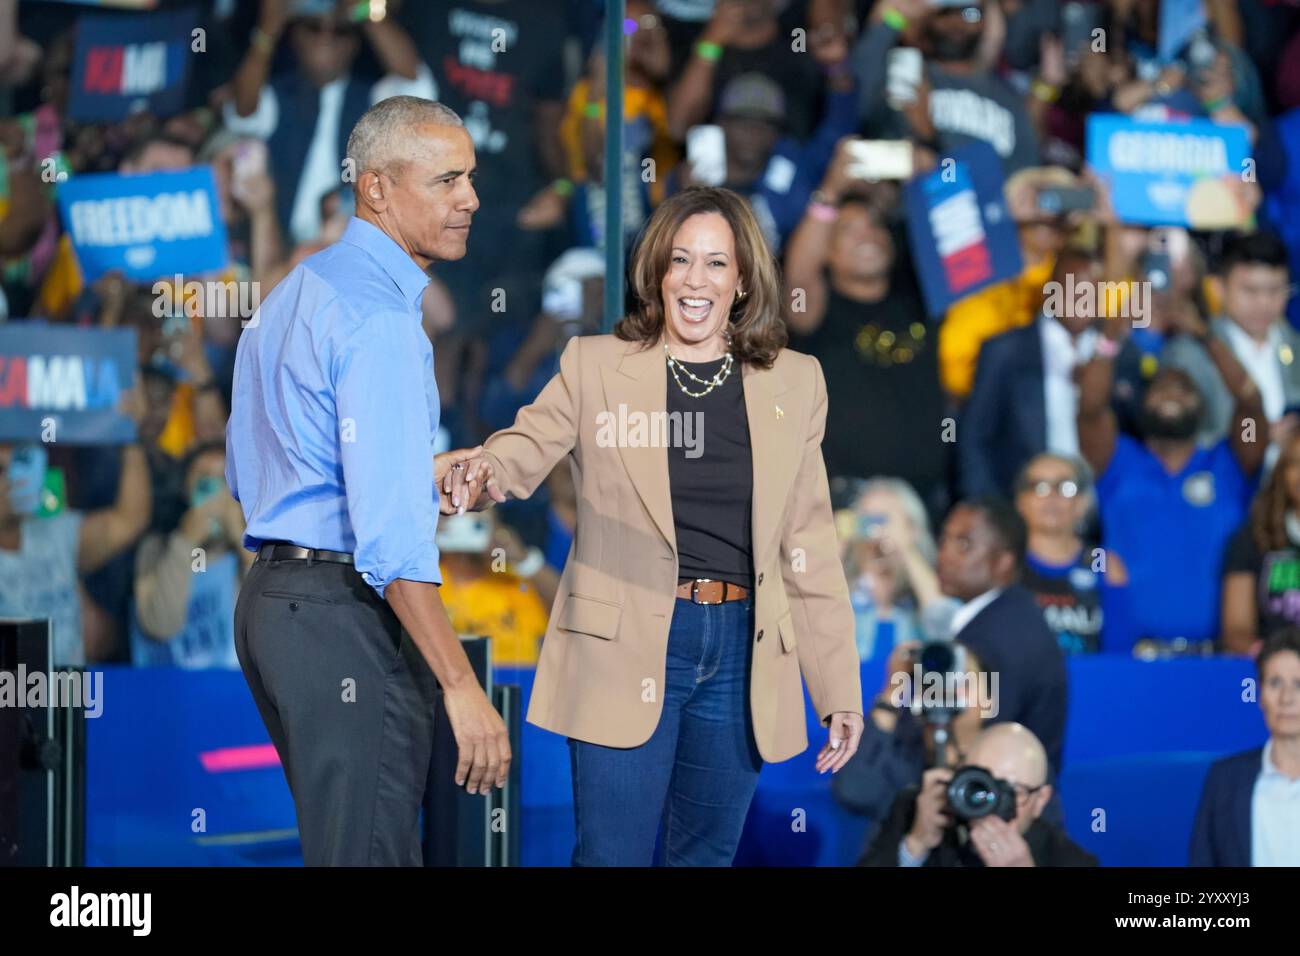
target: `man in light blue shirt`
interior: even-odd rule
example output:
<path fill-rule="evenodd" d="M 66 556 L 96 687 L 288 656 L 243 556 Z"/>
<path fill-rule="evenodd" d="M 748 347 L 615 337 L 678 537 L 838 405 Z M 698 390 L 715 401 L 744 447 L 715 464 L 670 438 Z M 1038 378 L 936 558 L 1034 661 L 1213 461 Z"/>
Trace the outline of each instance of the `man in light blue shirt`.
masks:
<path fill-rule="evenodd" d="M 455 780 L 476 794 L 504 784 L 511 758 L 505 727 L 481 690 L 441 603 L 435 533 L 440 473 L 469 455 L 432 456 L 440 411 L 429 341 L 421 328 L 421 303 L 430 262 L 463 258 L 476 199 L 473 143 L 455 113 L 428 100 L 400 95 L 381 101 L 361 116 L 348 141 L 357 211 L 340 241 L 302 262 L 275 287 L 243 333 L 238 346 L 227 440 L 227 481 L 247 520 L 244 544 L 259 555 L 241 591 L 235 615 L 236 646 L 242 669 L 279 755 L 296 802 L 304 860 L 309 865 L 418 865 L 421 861 L 418 819 L 432 749 L 433 677 L 440 683 L 460 754 Z"/>

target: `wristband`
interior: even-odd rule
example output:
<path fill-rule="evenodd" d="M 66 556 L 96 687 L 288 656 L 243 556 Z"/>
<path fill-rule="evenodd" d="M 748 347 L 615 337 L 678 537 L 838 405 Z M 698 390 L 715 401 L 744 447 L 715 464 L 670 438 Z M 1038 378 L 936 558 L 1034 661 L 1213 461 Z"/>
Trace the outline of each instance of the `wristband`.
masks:
<path fill-rule="evenodd" d="M 1095 354 L 1103 358 L 1112 360 L 1120 353 L 1120 346 L 1118 342 L 1111 338 L 1103 334 L 1097 338 L 1095 346 Z"/>
<path fill-rule="evenodd" d="M 1041 80 L 1034 80 L 1031 86 L 1031 92 L 1036 98 L 1045 103 L 1053 103 L 1060 97 L 1060 88 Z"/>
<path fill-rule="evenodd" d="M 514 570 L 516 576 L 522 578 L 531 578 L 537 574 L 545 564 L 545 559 L 542 551 L 535 546 L 529 548 L 524 558 L 516 563 Z"/>
<path fill-rule="evenodd" d="M 259 26 L 255 26 L 252 32 L 250 40 L 252 47 L 261 52 L 269 55 L 274 53 L 276 45 L 276 38 L 271 34 L 264 30 Z"/>
<path fill-rule="evenodd" d="M 900 12 L 891 7 L 883 7 L 881 18 L 883 22 L 897 32 L 901 32 L 907 27 L 908 21 Z"/>
<path fill-rule="evenodd" d="M 572 181 L 566 178 L 558 178 L 551 183 L 551 189 L 563 197 L 568 197 L 574 192 L 574 186 Z"/>
<path fill-rule="evenodd" d="M 836 220 L 838 213 L 835 207 L 824 202 L 814 200 L 809 202 L 805 212 L 812 218 L 818 221 L 831 223 Z"/>
<path fill-rule="evenodd" d="M 600 120 L 604 118 L 604 106 L 601 102 L 587 102 L 583 109 L 584 118 Z"/>
<path fill-rule="evenodd" d="M 723 47 L 719 44 L 708 41 L 702 41 L 697 42 L 694 49 L 696 53 L 700 58 L 710 62 L 716 62 L 721 59 L 723 52 Z"/>
<path fill-rule="evenodd" d="M 1222 108 L 1230 104 L 1229 98 L 1221 97 L 1215 99 L 1203 102 L 1203 106 L 1208 114 L 1212 114 Z"/>

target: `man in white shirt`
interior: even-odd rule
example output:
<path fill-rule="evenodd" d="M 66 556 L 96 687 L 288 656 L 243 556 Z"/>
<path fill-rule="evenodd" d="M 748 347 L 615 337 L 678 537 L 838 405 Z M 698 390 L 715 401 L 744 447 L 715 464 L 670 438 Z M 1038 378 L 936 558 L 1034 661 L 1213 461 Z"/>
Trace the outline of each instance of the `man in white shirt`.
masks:
<path fill-rule="evenodd" d="M 1286 248 L 1279 238 L 1269 233 L 1255 233 L 1235 237 L 1223 252 L 1215 284 L 1224 307 L 1224 316 L 1212 320 L 1211 332 L 1228 344 L 1259 389 L 1275 443 L 1281 444 L 1292 427 L 1281 423 L 1287 409 L 1300 404 L 1300 335 L 1285 320 L 1284 313 L 1291 289 Z M 1226 434 L 1231 417 L 1232 398 L 1203 346 L 1186 336 L 1171 341 L 1162 355 L 1162 364 L 1184 369 L 1192 376 L 1206 402 L 1198 436 L 1203 442 L 1217 440 Z"/>

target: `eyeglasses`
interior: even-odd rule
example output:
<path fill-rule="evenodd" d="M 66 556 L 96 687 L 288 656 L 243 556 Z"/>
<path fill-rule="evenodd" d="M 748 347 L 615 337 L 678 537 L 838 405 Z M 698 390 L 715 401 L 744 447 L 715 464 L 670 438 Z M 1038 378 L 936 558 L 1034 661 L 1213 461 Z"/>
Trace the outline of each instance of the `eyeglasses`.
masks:
<path fill-rule="evenodd" d="M 1017 784 L 1012 787 L 1018 802 L 1022 802 L 1026 801 L 1034 794 L 1043 788 L 1047 784 L 1043 784 L 1033 787 L 1028 787 L 1024 785 Z"/>
<path fill-rule="evenodd" d="M 1054 492 L 1067 499 L 1072 499 L 1078 496 L 1081 490 L 1077 482 L 1070 479 L 1064 479 L 1053 482 L 1044 480 L 1036 481 L 1026 481 L 1021 483 L 1020 490 L 1025 491 L 1032 491 L 1035 496 L 1041 498 L 1047 497 Z"/>

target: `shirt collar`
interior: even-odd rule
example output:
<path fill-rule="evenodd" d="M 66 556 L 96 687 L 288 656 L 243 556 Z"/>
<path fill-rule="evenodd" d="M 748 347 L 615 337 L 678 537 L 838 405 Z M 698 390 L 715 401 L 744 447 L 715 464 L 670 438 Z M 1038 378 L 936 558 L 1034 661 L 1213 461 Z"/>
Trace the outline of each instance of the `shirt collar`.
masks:
<path fill-rule="evenodd" d="M 955 636 L 1002 593 L 1002 588 L 994 588 L 966 602 L 959 607 L 954 615 L 952 622 L 951 633 Z"/>
<path fill-rule="evenodd" d="M 1276 322 L 1269 327 L 1268 337 L 1262 344 L 1253 339 L 1246 330 L 1230 319 L 1225 319 L 1224 326 L 1230 338 L 1235 340 L 1243 348 L 1247 348 L 1256 353 L 1262 353 L 1275 350 L 1281 345 L 1281 326 Z"/>
<path fill-rule="evenodd" d="M 396 242 L 376 226 L 354 215 L 350 220 L 340 240 L 353 244 L 369 254 L 397 285 L 405 300 L 418 309 L 420 297 L 431 278 L 406 254 Z"/>
<path fill-rule="evenodd" d="M 1270 739 L 1264 746 L 1262 753 L 1261 768 L 1260 776 L 1262 779 L 1279 780 L 1290 782 L 1290 778 L 1283 774 L 1277 767 L 1272 758 L 1272 740 Z"/>

